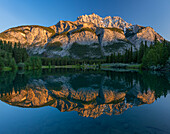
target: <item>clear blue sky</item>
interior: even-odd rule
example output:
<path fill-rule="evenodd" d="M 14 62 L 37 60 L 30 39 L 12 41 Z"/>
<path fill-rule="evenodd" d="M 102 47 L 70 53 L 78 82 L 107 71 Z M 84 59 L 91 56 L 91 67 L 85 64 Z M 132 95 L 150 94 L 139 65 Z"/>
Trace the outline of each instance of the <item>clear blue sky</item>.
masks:
<path fill-rule="evenodd" d="M 170 40 L 170 0 L 0 0 L 0 32 L 1 32 L 11 27 L 22 25 L 37 25 L 50 26 L 56 24 L 60 20 L 66 20 L 75 21 L 78 16 L 86 14 L 90 14 L 94 12 L 102 17 L 109 16 L 120 16 L 126 21 L 133 24 L 137 24 L 145 26 L 150 26 L 154 28 L 158 33 L 168 40 Z"/>

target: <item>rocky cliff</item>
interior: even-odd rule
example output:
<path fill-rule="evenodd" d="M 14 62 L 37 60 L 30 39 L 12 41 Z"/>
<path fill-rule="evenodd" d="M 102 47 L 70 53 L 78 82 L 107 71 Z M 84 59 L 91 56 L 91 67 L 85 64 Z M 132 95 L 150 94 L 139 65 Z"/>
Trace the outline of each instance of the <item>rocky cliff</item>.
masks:
<path fill-rule="evenodd" d="M 155 35 L 160 42 L 164 40 L 164 38 L 154 31 L 154 29 L 150 27 L 145 27 L 128 23 L 119 17 L 112 17 L 108 16 L 103 18 L 93 13 L 94 14 L 88 15 L 83 15 L 78 17 L 76 21 L 73 22 L 69 21 L 60 21 L 55 25 L 48 27 L 34 25 L 28 26 L 21 26 L 9 29 L 1 33 L 0 34 L 0 40 L 4 40 L 12 42 L 19 42 L 25 47 L 26 47 L 30 55 L 40 55 L 48 57 L 65 56 L 69 56 L 73 58 L 84 58 L 88 57 L 93 58 L 99 58 L 104 55 L 109 55 L 112 53 L 117 52 L 124 53 L 125 49 L 129 49 L 132 45 L 134 51 L 140 47 L 141 41 L 147 41 L 148 45 L 154 41 Z"/>

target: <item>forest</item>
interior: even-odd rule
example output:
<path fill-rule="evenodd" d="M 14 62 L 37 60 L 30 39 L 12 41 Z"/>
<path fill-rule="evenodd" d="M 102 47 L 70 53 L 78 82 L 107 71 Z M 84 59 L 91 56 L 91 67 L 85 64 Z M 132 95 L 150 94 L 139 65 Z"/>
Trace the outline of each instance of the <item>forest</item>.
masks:
<path fill-rule="evenodd" d="M 143 42 L 143 41 L 141 42 L 139 50 L 132 51 L 132 45 L 131 48 L 128 50 L 127 48 L 124 54 L 119 54 L 121 53 L 115 54 L 115 53 L 110 55 L 106 57 L 106 63 L 127 63 L 131 64 L 132 63 L 141 64 L 141 67 L 144 69 L 159 69 L 163 68 L 166 64 L 170 64 L 170 43 L 165 40 L 161 43 L 158 41 L 157 40 L 155 36 L 155 40 L 154 42 L 150 44 L 150 46 L 147 45 L 147 41 Z"/>
<path fill-rule="evenodd" d="M 131 49 L 126 49 L 124 54 L 118 53 L 114 53 L 109 56 L 104 57 L 99 59 L 75 59 L 68 57 L 61 57 L 51 58 L 36 56 L 29 56 L 26 49 L 20 43 L 16 43 L 12 44 L 12 42 L 0 41 L 0 70 L 13 70 L 20 69 L 31 70 L 40 69 L 44 66 L 48 68 L 58 66 L 77 65 L 75 66 L 86 65 L 99 65 L 99 66 L 104 63 L 117 63 L 136 64 L 140 64 L 143 69 L 158 69 L 158 70 L 162 68 L 168 64 L 170 64 L 170 43 L 164 40 L 161 44 L 156 38 L 155 36 L 155 41 L 151 43 L 148 48 L 147 41 L 143 42 L 144 41 L 141 42 L 139 50 L 136 49 L 134 52 L 131 45 Z"/>

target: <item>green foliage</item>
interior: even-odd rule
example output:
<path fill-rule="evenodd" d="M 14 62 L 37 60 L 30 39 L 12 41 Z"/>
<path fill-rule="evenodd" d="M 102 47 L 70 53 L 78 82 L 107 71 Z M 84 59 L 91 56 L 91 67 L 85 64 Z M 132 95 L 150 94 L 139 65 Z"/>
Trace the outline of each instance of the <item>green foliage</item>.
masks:
<path fill-rule="evenodd" d="M 84 31 L 88 31 L 95 34 L 95 31 L 90 28 L 86 27 L 87 28 L 82 28 L 72 32 L 72 34 L 79 33 Z"/>
<path fill-rule="evenodd" d="M 5 66 L 2 58 L 0 56 L 0 70 L 2 70 Z"/>
<path fill-rule="evenodd" d="M 113 50 L 116 51 L 119 49 L 124 47 L 125 45 L 125 43 L 114 43 L 109 45 L 103 46 L 103 47 L 106 52 L 113 52 Z"/>
<path fill-rule="evenodd" d="M 153 66 L 157 66 L 160 65 L 164 66 L 165 65 L 167 61 L 169 56 L 169 52 L 168 51 L 167 46 L 162 45 L 164 44 L 158 43 L 155 45 L 154 46 L 154 47 L 149 50 L 144 56 L 142 60 L 142 64 L 144 68 L 149 68 Z"/>
<path fill-rule="evenodd" d="M 142 67 L 144 68 L 148 68 L 148 69 L 154 66 L 155 66 L 156 69 L 157 65 L 159 68 L 164 67 L 168 60 L 168 57 L 170 57 L 170 44 L 168 42 L 164 41 L 163 44 L 160 43 L 155 40 L 156 44 L 152 45 L 152 42 L 149 48 L 147 45 L 147 41 L 145 41 L 145 45 L 142 40 L 139 50 L 136 50 L 134 53 L 131 46 L 130 50 L 126 49 L 124 54 L 117 53 L 117 55 L 116 56 L 114 52 L 114 56 L 112 53 L 111 55 L 106 57 L 106 63 L 139 63 L 141 64 L 142 62 Z"/>
<path fill-rule="evenodd" d="M 70 33 L 67 31 L 60 33 L 57 34 L 60 35 L 66 35 L 66 36 Z"/>
<path fill-rule="evenodd" d="M 139 49 L 138 58 L 138 63 L 141 63 L 142 61 L 142 59 L 144 55 L 145 51 L 145 47 L 143 41 L 142 41 Z"/>
<path fill-rule="evenodd" d="M 72 58 L 78 57 L 82 59 L 83 58 L 88 58 L 90 54 L 91 55 L 96 56 L 98 57 L 101 57 L 102 55 L 101 49 L 99 45 L 100 44 L 95 43 L 90 45 L 81 45 L 77 43 L 73 43 L 70 49 L 69 50 L 70 53 Z M 96 46 L 98 47 L 95 47 Z"/>
<path fill-rule="evenodd" d="M 55 34 L 52 36 L 50 37 L 53 38 L 54 38 L 58 36 L 68 36 L 69 34 L 69 32 L 67 31 L 60 33 L 59 32 Z"/>
<path fill-rule="evenodd" d="M 47 67 L 48 65 L 48 68 L 52 68 L 54 66 L 59 66 L 74 65 L 79 65 L 90 64 L 88 65 L 98 64 L 98 65 L 102 63 L 104 63 L 105 60 L 103 59 L 75 59 L 67 57 L 61 58 L 47 58 L 43 57 L 42 59 L 41 57 L 42 63 L 42 65 Z"/>
<path fill-rule="evenodd" d="M 118 32 L 119 33 L 124 34 L 124 31 L 121 29 L 115 27 L 113 28 L 105 28 L 103 29 L 108 29 L 112 31 Z"/>
<path fill-rule="evenodd" d="M 10 62 L 10 67 L 13 69 L 11 70 L 16 70 L 17 68 L 17 66 L 14 58 L 12 58 Z"/>
<path fill-rule="evenodd" d="M 42 65 L 42 62 L 40 57 L 30 57 L 31 65 L 32 68 L 35 69 L 41 69 Z"/>
<path fill-rule="evenodd" d="M 63 21 L 66 23 L 70 23 L 75 26 L 79 26 L 78 25 L 73 23 L 74 22 L 68 21 Z"/>
<path fill-rule="evenodd" d="M 25 64 L 23 63 L 18 63 L 18 69 L 20 70 L 24 70 L 25 66 Z"/>
<path fill-rule="evenodd" d="M 21 44 L 20 43 L 16 43 L 12 44 L 11 42 L 1 41 L 0 42 L 0 58 L 1 58 L 3 63 L 5 67 L 8 67 L 12 69 L 13 70 L 17 69 L 17 65 L 15 65 L 21 62 L 25 62 L 27 60 L 28 56 L 27 52 L 25 48 L 22 48 Z"/>
<path fill-rule="evenodd" d="M 58 42 L 51 43 L 49 43 L 44 47 L 49 50 L 61 51 L 62 49 L 61 45 L 62 47 L 62 43 L 57 41 Z"/>

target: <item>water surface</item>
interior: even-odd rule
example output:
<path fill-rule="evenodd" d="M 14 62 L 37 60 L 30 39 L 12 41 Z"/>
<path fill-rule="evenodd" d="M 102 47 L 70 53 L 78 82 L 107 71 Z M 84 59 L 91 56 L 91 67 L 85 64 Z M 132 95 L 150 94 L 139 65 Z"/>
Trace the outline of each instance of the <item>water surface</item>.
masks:
<path fill-rule="evenodd" d="M 1 72 L 0 77 L 0 134 L 12 134 L 49 133 L 97 133 L 115 133 L 119 134 L 124 133 L 131 134 L 135 133 L 162 134 L 170 134 L 170 80 L 168 74 L 149 72 L 123 71 L 96 71 L 88 70 L 84 71 L 72 69 L 59 69 L 55 70 L 47 70 L 24 72 Z"/>

